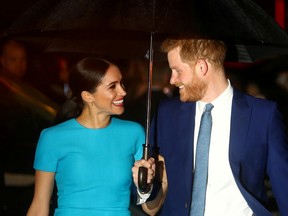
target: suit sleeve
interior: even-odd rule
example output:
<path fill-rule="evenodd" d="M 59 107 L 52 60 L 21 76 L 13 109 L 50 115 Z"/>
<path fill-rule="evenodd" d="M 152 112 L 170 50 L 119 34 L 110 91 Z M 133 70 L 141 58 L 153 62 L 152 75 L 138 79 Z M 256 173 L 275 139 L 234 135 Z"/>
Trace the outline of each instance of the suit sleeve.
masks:
<path fill-rule="evenodd" d="M 288 194 L 288 150 L 287 133 L 280 113 L 277 109 L 276 104 L 272 109 L 271 114 L 271 118 L 268 135 L 268 153 L 267 168 L 267 172 L 269 176 L 272 189 L 275 198 L 282 216 L 288 216 L 288 204 L 287 200 Z"/>

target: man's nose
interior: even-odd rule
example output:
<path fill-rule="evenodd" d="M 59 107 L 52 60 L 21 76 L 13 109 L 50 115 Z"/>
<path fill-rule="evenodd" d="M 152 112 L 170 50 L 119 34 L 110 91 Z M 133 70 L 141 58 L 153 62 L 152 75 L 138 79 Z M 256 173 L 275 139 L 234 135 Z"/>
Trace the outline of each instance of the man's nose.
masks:
<path fill-rule="evenodd" d="M 176 77 L 172 72 L 170 79 L 170 83 L 171 85 L 175 85 L 176 81 Z"/>

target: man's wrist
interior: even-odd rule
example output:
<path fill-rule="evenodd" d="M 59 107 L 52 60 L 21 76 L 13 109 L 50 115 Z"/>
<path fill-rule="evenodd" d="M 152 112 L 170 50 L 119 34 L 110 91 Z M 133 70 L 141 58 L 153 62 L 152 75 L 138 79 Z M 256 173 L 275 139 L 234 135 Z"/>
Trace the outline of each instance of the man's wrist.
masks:
<path fill-rule="evenodd" d="M 150 196 L 152 192 L 153 188 L 153 186 L 152 184 L 150 190 L 146 193 L 141 193 L 137 187 L 137 205 L 139 205 L 145 203 Z"/>

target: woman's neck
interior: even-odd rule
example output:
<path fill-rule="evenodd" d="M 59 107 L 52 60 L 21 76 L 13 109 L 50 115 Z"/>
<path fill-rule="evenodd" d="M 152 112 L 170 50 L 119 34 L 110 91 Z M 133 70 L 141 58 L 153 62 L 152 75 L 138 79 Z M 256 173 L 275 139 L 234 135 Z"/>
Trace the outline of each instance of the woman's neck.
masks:
<path fill-rule="evenodd" d="M 84 109 L 79 117 L 77 117 L 77 121 L 82 125 L 85 127 L 90 128 L 104 128 L 108 126 L 110 124 L 111 116 L 106 114 L 94 114 L 88 110 Z"/>

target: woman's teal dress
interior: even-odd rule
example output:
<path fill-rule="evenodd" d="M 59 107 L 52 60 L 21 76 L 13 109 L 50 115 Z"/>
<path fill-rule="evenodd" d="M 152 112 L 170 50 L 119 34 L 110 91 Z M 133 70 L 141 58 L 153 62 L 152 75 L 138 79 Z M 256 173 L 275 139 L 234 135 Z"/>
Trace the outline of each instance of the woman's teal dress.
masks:
<path fill-rule="evenodd" d="M 137 123 L 118 119 L 113 117 L 110 124 L 106 128 L 96 129 L 92 129 L 86 128 L 79 124 L 76 119 L 72 119 L 42 131 L 37 146 L 34 164 L 34 169 L 49 172 L 54 172 L 58 190 L 58 207 L 55 211 L 55 216 L 129 216 L 130 193 L 130 189 L 132 182 L 132 168 L 135 160 L 139 160 L 142 157 L 143 145 L 145 141 L 145 135 L 143 127 Z"/>

